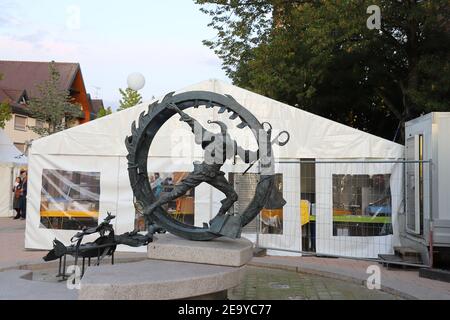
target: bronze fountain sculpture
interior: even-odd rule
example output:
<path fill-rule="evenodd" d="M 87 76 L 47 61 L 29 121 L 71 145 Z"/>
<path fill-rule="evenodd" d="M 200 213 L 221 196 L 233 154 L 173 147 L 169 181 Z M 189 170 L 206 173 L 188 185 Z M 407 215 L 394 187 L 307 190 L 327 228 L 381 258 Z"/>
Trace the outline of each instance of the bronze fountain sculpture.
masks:
<path fill-rule="evenodd" d="M 92 229 L 86 229 L 74 236 L 77 244 L 67 247 L 55 239 L 54 249 L 43 259 L 47 261 L 59 258 L 66 254 L 84 257 L 113 255 L 116 245 L 121 244 L 136 246 L 146 245 L 153 240 L 153 234 L 166 231 L 189 240 L 210 240 L 223 236 L 234 238 L 240 238 L 242 228 L 255 218 L 263 208 L 272 209 L 283 207 L 286 203 L 281 194 L 275 186 L 273 144 L 284 146 L 290 139 L 289 132 L 283 131 L 272 140 L 272 126 L 268 123 L 260 123 L 255 116 L 236 101 L 232 96 L 203 91 L 192 91 L 178 94 L 168 93 L 161 102 L 157 101 L 150 105 L 147 113 L 141 112 L 137 123 L 133 122 L 131 128 L 131 136 L 126 137 L 125 142 L 128 152 L 127 156 L 129 177 L 134 196 L 135 209 L 145 217 L 148 228 L 148 235 L 141 235 L 136 231 L 114 236 L 114 231 L 109 221 L 115 217 L 109 215 L 99 227 Z M 194 170 L 178 184 L 174 187 L 173 191 L 158 198 L 154 194 L 150 185 L 147 168 L 150 147 L 161 126 L 175 114 L 180 115 L 180 120 L 190 126 L 195 136 L 195 142 L 201 146 L 204 151 L 204 162 L 194 162 Z M 164 210 L 162 205 L 183 195 L 203 182 L 207 183 L 224 193 L 225 197 L 217 214 L 209 223 L 203 223 L 202 228 L 182 223 L 174 218 Z M 238 199 L 238 195 L 221 170 L 225 161 L 237 156 L 247 163 L 251 163 L 244 174 L 258 161 L 260 162 L 260 178 L 253 198 L 247 208 L 241 212 L 233 214 L 227 212 Z M 187 109 L 200 107 L 219 108 L 218 113 L 229 112 L 231 120 L 238 119 L 242 122 L 236 126 L 240 129 L 247 127 L 251 130 L 258 145 L 258 151 L 244 150 L 237 142 L 230 137 L 227 126 L 222 121 L 208 121 L 208 123 L 220 125 L 220 133 L 209 132 L 195 119 L 183 111 Z M 83 235 L 99 232 L 101 237 L 91 243 L 81 244 Z M 282 135 L 286 136 L 284 140 L 280 140 Z M 102 248 L 100 255 L 98 248 Z"/>
<path fill-rule="evenodd" d="M 154 223 L 171 233 L 190 240 L 209 240 L 222 236 L 234 238 L 239 238 L 243 227 L 255 218 L 262 208 L 281 208 L 286 203 L 274 185 L 274 158 L 272 148 L 272 144 L 283 146 L 289 141 L 289 135 L 285 130 L 271 140 L 272 128 L 269 123 L 268 130 L 247 110 L 235 100 L 232 96 L 203 91 L 191 91 L 175 95 L 171 93 L 167 94 L 161 102 L 156 102 L 149 106 L 149 113 L 142 112 L 139 118 L 137 127 L 134 121 L 132 127 L 132 135 L 126 138 L 125 142 L 129 153 L 127 157 L 130 182 L 135 196 L 135 208 L 144 215 L 149 225 Z M 205 151 L 205 160 L 201 163 L 194 163 L 194 171 L 175 188 L 174 192 L 161 199 L 157 199 L 153 193 L 150 186 L 147 171 L 147 162 L 149 149 L 154 138 L 161 126 L 177 112 L 181 116 L 180 120 L 186 122 L 191 128 L 196 137 L 196 143 L 200 144 Z M 198 227 L 185 224 L 178 221 L 169 215 L 161 206 L 167 201 L 181 195 L 202 182 L 208 183 L 222 191 L 226 196 L 218 213 L 208 224 L 204 223 L 203 227 Z M 259 160 L 261 165 L 260 180 L 257 185 L 254 197 L 247 208 L 242 212 L 233 215 L 226 213 L 237 199 L 237 195 L 220 170 L 225 160 L 238 154 L 245 162 L 253 161 L 252 165 Z M 242 122 L 237 126 L 240 130 L 249 126 L 258 144 L 258 151 L 252 152 L 241 148 L 229 137 L 225 125 L 218 121 L 209 121 L 218 124 L 221 128 L 221 132 L 217 134 L 210 133 L 205 129 L 194 119 L 183 111 L 190 108 L 197 108 L 204 105 L 208 108 L 219 108 L 218 113 L 229 112 L 232 120 L 239 118 Z M 282 134 L 287 135 L 284 141 L 279 140 Z"/>

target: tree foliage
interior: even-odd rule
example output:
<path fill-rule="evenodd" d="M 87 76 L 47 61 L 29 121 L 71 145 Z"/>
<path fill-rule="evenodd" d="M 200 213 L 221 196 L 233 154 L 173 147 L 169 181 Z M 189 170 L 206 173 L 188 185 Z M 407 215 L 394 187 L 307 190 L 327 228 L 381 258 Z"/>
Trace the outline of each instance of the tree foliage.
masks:
<path fill-rule="evenodd" d="M 202 11 L 211 16 L 211 25 L 217 32 L 217 39 L 204 41 L 222 60 L 225 71 L 235 84 L 289 104 L 378 135 L 401 142 L 404 122 L 425 112 L 449 110 L 450 86 L 450 6 L 447 0 L 415 0 L 393 1 L 388 0 L 352 1 L 222 0 L 196 0 Z M 369 30 L 365 24 L 370 15 L 366 13 L 368 5 L 377 4 L 381 10 L 381 30 Z"/>
<path fill-rule="evenodd" d="M 4 129 L 7 121 L 8 121 L 12 119 L 12 112 L 9 103 L 5 102 L 0 102 L 0 128 Z"/>
<path fill-rule="evenodd" d="M 111 107 L 107 107 L 106 110 L 103 106 L 98 112 L 96 116 L 98 118 L 100 118 L 110 114 L 112 114 L 112 111 Z"/>
<path fill-rule="evenodd" d="M 53 61 L 49 65 L 50 78 L 43 83 L 38 85 L 37 86 L 39 92 L 38 96 L 29 100 L 29 110 L 32 117 L 45 123 L 45 126 L 29 126 L 30 129 L 41 136 L 49 135 L 67 128 L 70 122 L 77 118 L 82 116 L 81 106 L 73 103 L 73 99 L 68 90 L 64 90 L 60 88 L 59 83 L 60 75 Z"/>
<path fill-rule="evenodd" d="M 8 102 L 5 101 L 3 102 L 0 101 L 0 128 L 4 129 L 5 126 L 7 121 L 9 121 L 12 117 L 12 112 L 11 107 Z M 0 80 L 4 79 L 3 78 L 3 76 L 0 72 Z"/>
<path fill-rule="evenodd" d="M 142 103 L 142 98 L 139 92 L 130 88 L 126 88 L 125 90 L 119 88 L 119 91 L 122 97 L 119 102 L 119 107 L 116 111 L 120 111 L 134 106 L 138 104 Z"/>

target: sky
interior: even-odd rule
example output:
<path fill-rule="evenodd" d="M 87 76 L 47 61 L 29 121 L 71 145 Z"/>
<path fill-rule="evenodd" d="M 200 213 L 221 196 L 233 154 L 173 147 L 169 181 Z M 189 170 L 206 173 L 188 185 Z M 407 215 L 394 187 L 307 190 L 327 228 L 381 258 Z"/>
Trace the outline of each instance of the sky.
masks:
<path fill-rule="evenodd" d="M 211 21 L 209 17 L 201 12 L 193 0 L 97 0 L 93 1 L 41 0 L 0 0 L 0 59 L 7 60 L 79 62 L 87 90 L 93 97 L 102 98 L 106 106 L 117 108 L 120 97 L 118 88 L 125 88 L 127 76 L 134 72 L 141 72 L 147 81 L 145 86 L 141 91 L 144 101 L 204 80 L 215 78 L 229 82 L 221 66 L 221 62 L 212 50 L 202 44 L 202 40 L 216 38 L 215 32 L 206 25 Z"/>

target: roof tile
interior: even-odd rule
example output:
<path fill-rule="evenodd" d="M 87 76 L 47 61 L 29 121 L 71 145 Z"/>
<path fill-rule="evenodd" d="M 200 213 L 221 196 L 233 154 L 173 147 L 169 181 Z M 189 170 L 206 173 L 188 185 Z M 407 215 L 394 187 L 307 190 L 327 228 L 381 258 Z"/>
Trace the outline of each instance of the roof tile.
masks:
<path fill-rule="evenodd" d="M 39 96 L 39 92 L 37 85 L 49 79 L 49 62 L 16 61 L 10 61 L 0 60 L 0 74 L 2 74 L 3 78 L 0 82 L 0 88 L 7 88 L 10 90 L 25 90 L 30 98 L 34 98 Z M 56 62 L 55 65 L 60 74 L 60 88 L 64 90 L 69 90 L 79 68 L 79 63 L 60 63 Z"/>

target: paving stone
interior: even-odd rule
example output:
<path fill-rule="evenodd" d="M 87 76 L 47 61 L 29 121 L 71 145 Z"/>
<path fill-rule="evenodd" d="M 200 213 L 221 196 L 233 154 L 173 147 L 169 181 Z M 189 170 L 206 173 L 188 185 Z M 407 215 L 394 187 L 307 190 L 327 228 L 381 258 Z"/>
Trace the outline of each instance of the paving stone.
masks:
<path fill-rule="evenodd" d="M 349 283 L 339 280 L 326 278 L 314 275 L 302 274 L 290 271 L 256 267 L 247 267 L 243 281 L 239 286 L 233 289 L 229 290 L 229 299 L 242 299 L 246 300 L 259 299 L 315 300 L 319 299 L 324 300 L 341 299 L 399 299 L 399 297 L 379 291 L 374 292 L 360 285 Z M 247 281 L 254 281 L 255 277 L 262 280 L 265 285 L 254 288 L 250 288 Z M 307 288 L 304 282 L 309 283 Z"/>
<path fill-rule="evenodd" d="M 8 271 L 0 272 L 0 300 L 76 300 L 79 291 L 75 289 L 69 290 L 65 282 L 61 283 L 56 283 L 41 281 L 33 281 L 28 279 L 31 277 L 31 272 L 27 270 L 10 270 Z"/>
<path fill-rule="evenodd" d="M 268 256 L 264 257 L 254 257 L 249 265 L 264 267 L 275 267 L 281 264 L 285 264 L 292 268 L 296 266 L 299 271 L 341 280 L 355 284 L 364 284 L 368 276 L 366 272 L 367 267 L 375 263 L 371 261 L 356 260 L 340 258 L 331 260 L 315 257 L 297 257 Z M 450 300 L 450 284 L 429 279 L 419 278 L 418 270 L 389 270 L 380 266 L 381 272 L 381 284 L 383 291 L 397 295 L 410 299 L 426 299 Z"/>

